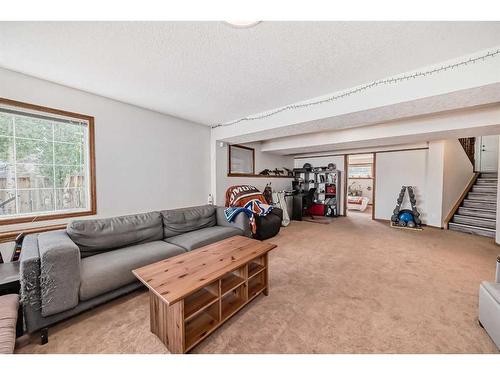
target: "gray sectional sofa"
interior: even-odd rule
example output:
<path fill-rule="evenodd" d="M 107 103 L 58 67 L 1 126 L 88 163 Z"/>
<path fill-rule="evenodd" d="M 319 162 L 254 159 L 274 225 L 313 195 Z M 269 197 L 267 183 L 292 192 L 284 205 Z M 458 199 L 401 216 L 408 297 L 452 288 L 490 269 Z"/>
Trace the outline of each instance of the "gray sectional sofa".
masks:
<path fill-rule="evenodd" d="M 235 235 L 251 236 L 247 215 L 239 215 L 234 223 L 228 223 L 224 215 L 224 207 L 202 206 L 102 219 L 82 220 L 73 221 L 63 230 L 30 235 L 24 239 L 20 260 L 21 284 L 21 294 L 27 331 L 30 333 L 42 329 L 42 342 L 46 339 L 46 327 L 138 288 L 142 285 L 131 273 L 133 269 L 195 249 Z"/>

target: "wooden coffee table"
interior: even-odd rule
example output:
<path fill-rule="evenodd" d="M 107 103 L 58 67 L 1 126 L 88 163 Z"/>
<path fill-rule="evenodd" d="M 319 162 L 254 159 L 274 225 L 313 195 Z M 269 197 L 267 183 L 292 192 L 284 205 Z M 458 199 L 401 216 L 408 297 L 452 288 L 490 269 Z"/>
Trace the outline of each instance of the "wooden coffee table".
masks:
<path fill-rule="evenodd" d="M 268 252 L 276 247 L 276 245 L 240 236 L 235 236 L 218 242 L 132 271 L 139 280 L 150 289 L 150 324 L 151 332 L 158 336 L 172 353 L 184 353 L 190 350 L 244 306 L 260 294 L 268 295 Z"/>

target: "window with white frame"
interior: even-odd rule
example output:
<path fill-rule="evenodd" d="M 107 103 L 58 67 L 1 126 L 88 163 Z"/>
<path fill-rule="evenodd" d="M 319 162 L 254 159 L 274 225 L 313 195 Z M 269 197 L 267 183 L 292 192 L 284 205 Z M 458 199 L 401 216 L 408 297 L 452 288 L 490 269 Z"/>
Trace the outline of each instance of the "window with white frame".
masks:
<path fill-rule="evenodd" d="M 373 165 L 371 164 L 360 164 L 354 165 L 350 164 L 348 168 L 348 177 L 351 178 L 372 178 L 373 176 Z"/>
<path fill-rule="evenodd" d="M 93 135 L 93 119 L 87 116 L 67 115 L 63 112 L 46 108 L 49 112 L 42 110 L 33 110 L 28 107 L 43 108 L 22 103 L 18 105 L 6 104 L 0 101 L 0 223 L 7 221 L 11 223 L 69 216 L 75 216 L 96 212 L 93 194 L 93 157 L 90 152 Z"/>

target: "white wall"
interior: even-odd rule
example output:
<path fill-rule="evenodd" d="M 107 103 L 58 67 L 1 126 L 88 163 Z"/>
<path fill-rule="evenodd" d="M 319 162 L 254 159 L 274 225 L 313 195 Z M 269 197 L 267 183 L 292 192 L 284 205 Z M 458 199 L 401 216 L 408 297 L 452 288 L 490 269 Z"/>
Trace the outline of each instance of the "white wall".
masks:
<path fill-rule="evenodd" d="M 443 215 L 442 206 L 443 189 L 444 153 L 444 141 L 438 141 L 436 142 L 429 142 L 427 154 L 426 179 L 426 187 L 424 192 L 426 203 L 426 224 L 438 227 L 442 226 Z"/>
<path fill-rule="evenodd" d="M 228 172 L 228 146 L 226 143 L 222 148 L 218 142 L 215 147 L 216 159 L 216 203 L 223 206 L 225 202 L 225 193 L 228 187 L 235 185 L 252 185 L 262 191 L 269 181 L 274 191 L 291 190 L 292 186 L 292 178 L 279 178 L 267 176 L 265 177 L 231 177 L 227 176 Z M 289 169 L 293 169 L 293 158 L 290 156 L 284 156 L 260 151 L 261 143 L 248 143 L 243 146 L 255 148 L 255 173 L 257 174 L 265 169 L 275 170 L 275 168 L 282 169 L 285 167 Z"/>
<path fill-rule="evenodd" d="M 210 188 L 210 152 L 209 145 L 210 129 L 205 126 L 119 102 L 3 69 L 0 69 L 0 97 L 95 116 L 95 138 L 97 209 L 98 216 L 109 216 L 194 205 L 206 203 Z M 28 224 L 11 226 L 1 226 L 0 231 L 14 230 Z M 44 225 L 65 222 L 61 220 L 40 222 L 36 225 Z"/>
<path fill-rule="evenodd" d="M 467 156 L 458 140 L 446 140 L 444 143 L 444 157 L 443 180 L 443 189 L 442 208 L 443 220 L 448 215 L 453 207 L 461 196 L 465 188 L 468 184 L 473 176 L 474 173 L 472 164 L 470 160 Z"/>
<path fill-rule="evenodd" d="M 376 157 L 375 219 L 381 219 L 390 220 L 399 194 L 402 186 L 413 186 L 415 193 L 417 204 L 417 208 L 421 214 L 422 223 L 427 223 L 428 212 L 426 198 L 426 185 L 427 179 L 426 175 L 427 169 L 428 150 L 412 150 L 410 151 L 405 151 L 378 153 Z M 402 208 L 410 208 L 407 193 Z"/>
<path fill-rule="evenodd" d="M 443 228 L 444 220 L 459 198 L 468 184 L 473 174 L 473 167 L 458 140 L 452 139 L 433 142 L 429 142 L 428 149 L 385 153 L 377 153 L 376 162 L 375 218 L 390 220 L 401 186 L 406 185 L 415 186 L 417 205 L 423 223 L 429 225 Z M 409 202 L 406 198 L 403 208 L 409 208 Z"/>
<path fill-rule="evenodd" d="M 349 164 L 369 164 L 373 163 L 373 154 L 369 153 L 370 154 L 359 154 L 349 155 L 348 160 Z"/>
<path fill-rule="evenodd" d="M 299 168 L 303 167 L 304 163 L 310 163 L 314 167 L 321 167 L 326 166 L 330 163 L 336 164 L 336 169 L 340 171 L 341 173 L 340 191 L 342 192 L 342 196 L 340 200 L 340 214 L 343 214 L 344 210 L 344 196 L 343 196 L 345 189 L 345 174 L 346 172 L 344 166 L 344 155 L 336 155 L 332 156 L 311 157 L 305 158 L 296 158 L 294 161 L 294 167 Z"/>

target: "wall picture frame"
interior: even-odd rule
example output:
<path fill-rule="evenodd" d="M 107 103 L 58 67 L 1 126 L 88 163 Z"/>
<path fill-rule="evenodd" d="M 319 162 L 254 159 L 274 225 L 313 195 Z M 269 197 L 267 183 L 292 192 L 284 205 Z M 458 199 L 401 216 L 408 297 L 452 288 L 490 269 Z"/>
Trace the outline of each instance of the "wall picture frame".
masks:
<path fill-rule="evenodd" d="M 229 145 L 228 148 L 228 173 L 232 175 L 236 174 L 247 175 L 255 175 L 255 150 L 249 147 L 240 145 Z"/>

